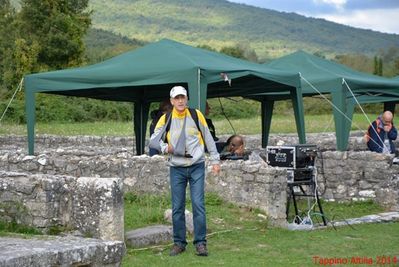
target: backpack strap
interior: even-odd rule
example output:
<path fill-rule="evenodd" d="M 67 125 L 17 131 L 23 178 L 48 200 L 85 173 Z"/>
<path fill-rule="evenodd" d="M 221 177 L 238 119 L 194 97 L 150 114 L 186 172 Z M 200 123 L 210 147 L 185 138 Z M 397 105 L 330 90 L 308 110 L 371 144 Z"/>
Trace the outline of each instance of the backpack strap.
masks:
<path fill-rule="evenodd" d="M 172 114 L 170 113 L 172 112 L 167 112 L 165 116 L 165 123 L 167 123 L 165 132 L 167 133 L 170 129 L 171 124 L 171 120 L 170 119 Z"/>
<path fill-rule="evenodd" d="M 199 125 L 199 120 L 198 115 L 195 109 L 189 108 L 188 109 L 189 111 L 191 116 L 195 123 L 198 130 L 200 131 L 201 135 L 201 136 L 204 141 L 205 142 L 203 134 Z M 171 123 L 171 119 L 172 112 L 167 112 L 165 118 L 165 123 L 167 123 L 166 126 L 164 138 L 164 143 L 166 140 L 166 136 L 170 129 Z"/>
<path fill-rule="evenodd" d="M 205 143 L 204 137 L 202 133 L 201 129 L 199 125 L 199 122 L 198 115 L 195 109 L 189 108 L 189 113 L 190 111 L 191 116 L 194 121 L 196 125 L 198 130 L 200 131 L 201 135 L 201 136 Z"/>
<path fill-rule="evenodd" d="M 165 114 L 165 121 L 166 127 L 165 132 L 163 136 L 163 141 L 166 142 L 167 142 L 167 141 L 166 137 L 168 132 L 169 132 L 171 124 L 171 120 L 172 112 L 170 111 Z"/>

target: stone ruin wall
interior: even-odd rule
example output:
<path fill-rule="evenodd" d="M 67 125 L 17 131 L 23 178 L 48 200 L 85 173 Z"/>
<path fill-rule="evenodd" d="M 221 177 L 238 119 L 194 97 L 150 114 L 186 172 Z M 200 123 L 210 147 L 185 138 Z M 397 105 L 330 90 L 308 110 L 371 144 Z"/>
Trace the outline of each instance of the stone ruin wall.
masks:
<path fill-rule="evenodd" d="M 157 156 L 151 158 L 147 156 L 133 156 L 125 158 L 121 156 L 98 156 L 90 157 L 55 154 L 50 155 L 30 156 L 14 154 L 9 154 L 0 160 L 0 168 L 9 174 L 18 173 L 28 173 L 36 177 L 45 176 L 61 176 L 80 177 L 99 177 L 93 179 L 98 181 L 105 177 L 120 177 L 123 181 L 124 192 L 164 194 L 169 192 L 169 170 L 165 157 Z M 235 161 L 222 163 L 222 170 L 219 176 L 213 176 L 209 168 L 207 172 L 206 189 L 219 195 L 224 199 L 245 206 L 258 207 L 266 212 L 274 224 L 280 224 L 285 221 L 286 189 L 286 170 L 270 168 L 263 162 Z M 3 198 L 0 191 L 0 200 Z"/>
<path fill-rule="evenodd" d="M 57 175 L 65 175 L 75 177 L 118 177 L 122 179 L 125 192 L 129 191 L 139 193 L 164 193 L 169 191 L 167 160 L 161 156 L 149 157 L 144 155 L 140 156 L 133 156 L 133 138 L 85 137 L 66 137 L 42 136 L 37 139 L 36 146 L 36 156 L 26 156 L 26 137 L 0 137 L 0 170 L 7 172 L 18 172 L 34 174 Z M 328 200 L 343 201 L 372 199 L 392 210 L 398 210 L 399 197 L 399 165 L 391 165 L 392 156 L 368 152 L 362 140 L 361 133 L 355 133 L 350 139 L 349 147 L 353 150 L 343 152 L 335 151 L 335 138 L 333 134 L 308 135 L 308 143 L 317 144 L 319 149 L 316 165 L 318 173 L 317 178 L 322 198 Z M 222 163 L 222 172 L 220 176 L 213 176 L 208 169 L 206 190 L 215 192 L 224 199 L 241 205 L 257 207 L 265 211 L 275 224 L 280 224 L 285 220 L 286 194 L 286 174 L 284 169 L 269 167 L 255 153 L 249 161 L 226 161 Z M 297 143 L 297 137 L 293 135 L 276 136 L 271 135 L 269 144 L 274 145 L 279 141 L 284 140 L 286 145 Z M 247 136 L 246 141 L 246 148 L 260 152 L 260 136 Z"/>
<path fill-rule="evenodd" d="M 335 151 L 326 151 L 319 154 L 316 164 L 317 170 L 317 179 L 319 190 L 323 199 L 333 201 L 350 201 L 367 200 L 372 199 L 389 210 L 395 211 L 399 210 L 399 165 L 392 165 L 392 155 L 385 155 L 367 151 L 347 151 L 343 152 Z"/>
<path fill-rule="evenodd" d="M 0 219 L 4 221 L 14 221 L 22 224 L 36 227 L 46 233 L 53 231 L 71 232 L 76 235 L 107 240 L 124 241 L 124 219 L 122 181 L 120 178 L 100 178 L 76 177 L 61 175 L 52 175 L 40 173 L 34 174 L 28 173 L 0 171 Z"/>
<path fill-rule="evenodd" d="M 117 151 L 124 150 L 133 153 L 135 152 L 135 145 L 134 138 L 130 137 L 89 136 L 64 136 L 38 135 L 35 139 L 35 154 L 40 154 L 55 150 L 79 151 L 81 153 L 87 152 L 87 155 L 101 154 L 111 154 Z M 27 153 L 27 140 L 26 136 L 6 135 L 8 136 L 0 136 L 0 151 L 18 151 L 22 153 Z M 307 136 L 307 143 L 317 145 L 321 151 L 330 150 L 336 150 L 335 133 L 309 133 Z M 361 151 L 368 150 L 362 139 L 364 132 L 358 131 L 353 131 L 349 139 L 348 150 Z M 270 134 L 268 145 L 275 146 L 278 141 L 283 141 L 287 145 L 298 143 L 298 139 L 297 134 Z M 249 135 L 245 136 L 246 146 L 247 150 L 261 149 L 261 135 Z M 229 136 L 227 135 L 219 136 L 221 141 L 226 141 Z M 396 140 L 396 145 L 399 149 L 399 140 Z M 148 148 L 148 142 L 145 147 Z"/>

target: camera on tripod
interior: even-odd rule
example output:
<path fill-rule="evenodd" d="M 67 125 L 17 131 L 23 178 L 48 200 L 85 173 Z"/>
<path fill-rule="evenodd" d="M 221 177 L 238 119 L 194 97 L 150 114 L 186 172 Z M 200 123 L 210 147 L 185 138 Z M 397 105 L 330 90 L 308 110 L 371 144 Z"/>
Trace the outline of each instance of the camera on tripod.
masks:
<path fill-rule="evenodd" d="M 295 224 L 303 224 L 297 220 L 300 216 L 296 198 L 300 197 L 313 198 L 316 202 L 323 220 L 323 224 L 326 226 L 327 224 L 319 197 L 317 187 L 317 172 L 315 166 L 315 161 L 318 151 L 316 145 L 306 144 L 298 144 L 300 145 L 286 146 L 268 146 L 266 153 L 266 161 L 271 166 L 286 168 L 287 170 L 287 183 L 289 191 L 286 211 L 287 219 L 289 214 L 291 198 L 294 205 L 295 211 Z M 306 222 L 305 218 L 302 222 Z"/>
<path fill-rule="evenodd" d="M 311 181 L 314 177 L 314 169 L 315 159 L 317 155 L 317 146 L 310 144 L 297 144 L 299 145 L 287 146 L 268 146 L 266 149 L 266 153 L 267 157 L 266 161 L 270 166 L 286 168 L 288 170 L 287 181 L 288 183 L 299 182 L 304 182 Z"/>

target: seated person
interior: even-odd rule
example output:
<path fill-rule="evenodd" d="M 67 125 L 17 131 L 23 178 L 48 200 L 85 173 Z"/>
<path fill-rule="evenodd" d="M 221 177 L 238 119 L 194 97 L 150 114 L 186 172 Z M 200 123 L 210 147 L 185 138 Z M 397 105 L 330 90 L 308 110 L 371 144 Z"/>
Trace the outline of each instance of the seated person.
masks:
<path fill-rule="evenodd" d="M 232 160 L 236 160 L 241 159 L 246 160 L 248 159 L 248 155 L 245 151 L 244 144 L 244 140 L 242 136 L 238 135 L 233 135 L 228 138 L 228 139 L 221 153 L 220 154 L 220 159 L 223 160 L 228 160 L 228 159 Z"/>
<path fill-rule="evenodd" d="M 379 153 L 383 153 L 394 154 L 395 152 L 395 147 L 393 142 L 397 137 L 397 131 L 393 124 L 393 115 L 391 111 L 386 111 L 376 119 L 370 126 L 365 136 L 367 143 L 368 148 L 372 151 Z"/>
<path fill-rule="evenodd" d="M 149 128 L 150 133 L 150 137 L 154 132 L 154 130 L 157 123 L 160 117 L 164 114 L 168 112 L 172 111 L 173 107 L 171 103 L 169 98 L 164 100 L 160 103 L 160 104 L 158 109 L 151 112 L 150 116 L 151 116 L 152 121 Z M 151 156 L 155 155 L 160 153 L 156 150 L 151 148 L 149 150 L 149 155 Z"/>

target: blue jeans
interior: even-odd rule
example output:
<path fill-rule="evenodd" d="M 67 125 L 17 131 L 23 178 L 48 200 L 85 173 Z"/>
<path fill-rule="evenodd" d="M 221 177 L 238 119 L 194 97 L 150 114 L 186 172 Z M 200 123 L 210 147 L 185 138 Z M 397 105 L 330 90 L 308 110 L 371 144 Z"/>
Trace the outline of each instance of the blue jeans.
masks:
<path fill-rule="evenodd" d="M 149 156 L 157 155 L 161 153 L 157 150 L 152 148 L 149 148 Z"/>
<path fill-rule="evenodd" d="M 192 204 L 194 232 L 194 245 L 206 244 L 206 219 L 204 197 L 205 164 L 204 162 L 203 162 L 187 167 L 170 167 L 170 180 L 172 200 L 172 213 L 173 229 L 174 243 L 182 247 L 187 246 L 186 235 L 185 211 L 186 197 L 186 191 L 187 183 L 190 183 L 190 193 Z"/>

